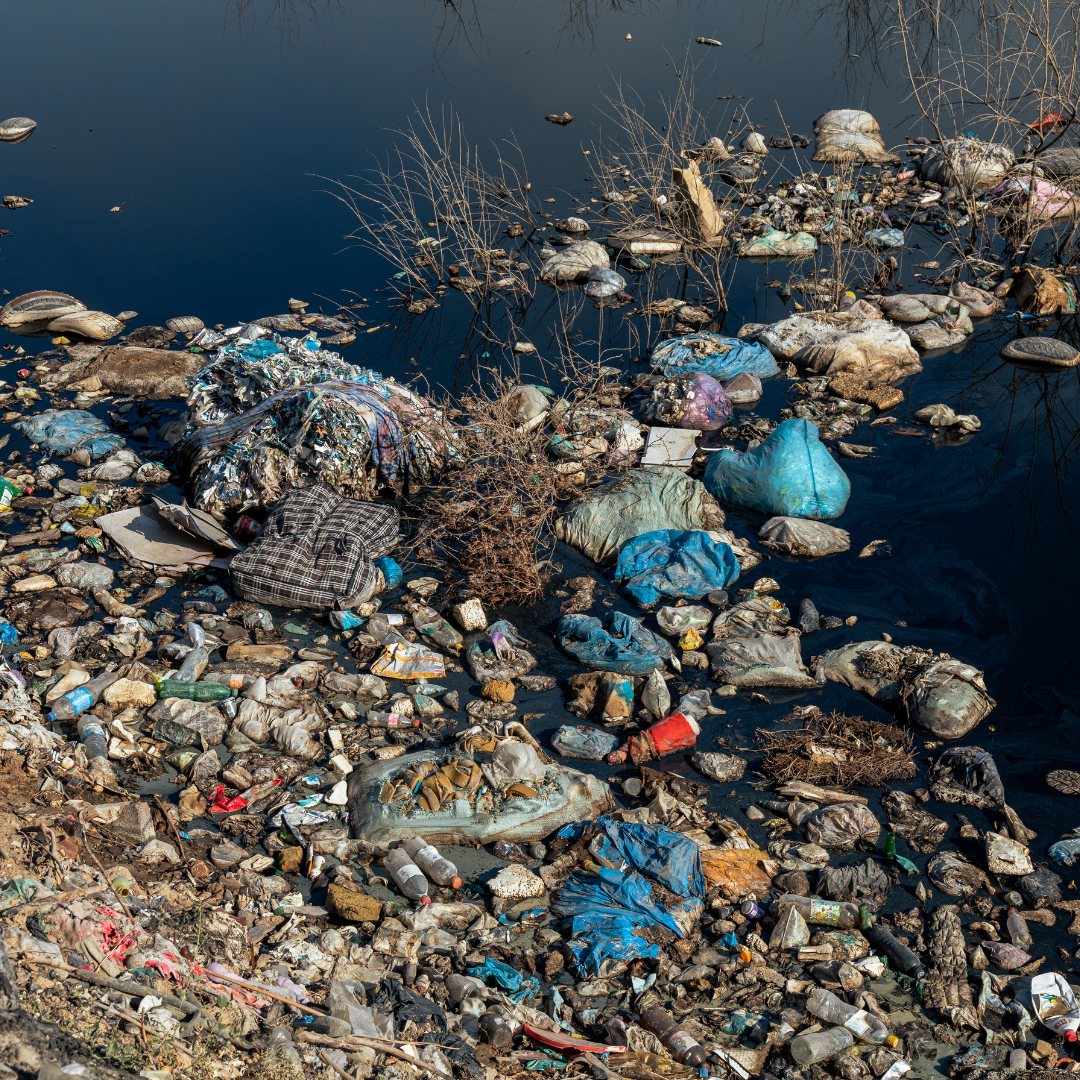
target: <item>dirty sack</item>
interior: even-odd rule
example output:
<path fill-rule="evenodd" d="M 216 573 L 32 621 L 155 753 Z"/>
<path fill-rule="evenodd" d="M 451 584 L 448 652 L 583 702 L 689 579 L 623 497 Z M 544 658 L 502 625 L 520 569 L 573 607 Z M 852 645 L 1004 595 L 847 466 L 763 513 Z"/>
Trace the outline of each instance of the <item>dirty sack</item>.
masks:
<path fill-rule="evenodd" d="M 652 387 L 651 398 L 642 408 L 642 418 L 646 423 L 704 431 L 721 429 L 732 415 L 732 404 L 719 381 L 701 371 L 684 376 L 678 376 Z"/>
<path fill-rule="evenodd" d="M 618 740 L 616 736 L 603 730 L 582 725 L 563 725 L 553 735 L 551 741 L 552 749 L 562 757 L 584 760 L 601 761 L 614 750 Z"/>
<path fill-rule="evenodd" d="M 771 516 L 785 516 L 821 519 L 836 518 L 844 512 L 851 490 L 850 480 L 820 440 L 817 428 L 805 419 L 792 419 L 781 422 L 763 443 L 745 453 L 724 449 L 712 455 L 702 479 L 706 487 L 718 499 Z"/>
<path fill-rule="evenodd" d="M 810 233 L 801 231 L 793 233 L 768 228 L 761 236 L 744 241 L 737 247 L 737 253 L 740 258 L 802 258 L 814 254 L 817 249 L 817 239 Z"/>
<path fill-rule="evenodd" d="M 802 661 L 799 636 L 795 634 L 784 636 L 754 631 L 743 635 L 732 636 L 706 646 L 704 650 L 710 661 L 710 674 L 715 681 L 744 688 L 775 687 L 795 689 L 810 689 L 817 685 Z"/>
<path fill-rule="evenodd" d="M 610 268 L 610 257 L 605 247 L 595 241 L 583 240 L 569 246 L 545 261 L 540 268 L 540 278 L 547 284 L 566 284 L 587 279 L 594 265 L 604 269 Z"/>
<path fill-rule="evenodd" d="M 26 435 L 30 442 L 38 444 L 51 453 L 67 455 L 84 449 L 94 461 L 124 448 L 125 442 L 123 437 L 112 432 L 106 423 L 87 411 L 71 409 L 59 410 L 49 410 L 12 423 L 12 427 Z"/>
<path fill-rule="evenodd" d="M 758 536 L 762 546 L 784 555 L 810 557 L 817 557 L 840 553 L 850 548 L 850 537 L 846 531 L 819 521 L 799 517 L 777 516 L 769 519 L 759 529 Z"/>
<path fill-rule="evenodd" d="M 457 437 L 440 410 L 409 389 L 375 372 L 353 366 L 334 353 L 320 350 L 318 342 L 244 328 L 267 335 L 256 341 L 241 336 L 222 345 L 195 378 L 189 400 L 188 430 L 178 445 L 181 464 L 193 491 L 193 505 L 218 517 L 272 504 L 292 488 L 316 480 L 324 480 L 345 497 L 369 499 L 382 489 L 411 495 L 440 474 L 458 452 Z"/>
<path fill-rule="evenodd" d="M 921 180 L 935 183 L 944 188 L 955 186 L 975 190 L 981 190 L 993 187 L 1004 177 L 1015 162 L 1015 154 L 1006 146 L 965 136 L 945 141 L 939 146 L 934 146 L 923 157 L 920 168 Z"/>
<path fill-rule="evenodd" d="M 881 797 L 881 804 L 894 834 L 902 838 L 915 850 L 924 853 L 930 852 L 940 844 L 948 832 L 948 823 L 924 810 L 914 796 L 902 791 L 890 791 Z"/>
<path fill-rule="evenodd" d="M 187 350 L 172 350 L 123 345 L 113 345 L 105 348 L 87 367 L 81 377 L 81 389 L 86 390 L 101 390 L 111 393 L 160 399 L 188 397 L 191 380 L 197 373 L 202 363 L 202 357 Z"/>
<path fill-rule="evenodd" d="M 864 839 L 876 843 L 881 827 L 872 811 L 863 803 L 845 802 L 822 806 L 810 814 L 803 824 L 804 831 L 809 842 L 825 848 L 832 848 L 844 851 L 852 849 Z"/>
<path fill-rule="evenodd" d="M 700 331 L 664 342 L 653 349 L 650 358 L 651 369 L 668 378 L 702 372 L 721 382 L 726 382 L 741 373 L 748 373 L 764 379 L 778 374 L 778 367 L 770 352 L 753 341 L 727 337 L 706 331 Z"/>
<path fill-rule="evenodd" d="M 350 610 L 386 588 L 383 573 L 372 561 L 388 554 L 398 542 L 398 513 L 394 506 L 344 499 L 327 483 L 295 488 L 274 505 L 261 532 L 247 548 L 234 558 L 229 568 L 234 591 L 241 599 L 293 608 Z"/>
<path fill-rule="evenodd" d="M 1033 265 L 1027 265 L 1022 268 L 1016 267 L 1012 268 L 1008 295 L 1020 311 L 1034 316 L 1055 315 L 1076 312 L 1076 292 L 1072 284 L 1049 270 Z"/>
<path fill-rule="evenodd" d="M 957 896 L 970 896 L 989 883 L 985 871 L 971 863 L 957 851 L 947 850 L 934 855 L 928 860 L 926 870 L 927 875 L 935 886 L 948 895 Z"/>
<path fill-rule="evenodd" d="M 476 781 L 475 798 L 451 798 L 434 811 L 418 808 L 411 799 L 380 801 L 388 784 L 397 787 L 401 779 L 410 773 L 416 786 L 453 759 L 457 770 L 472 772 L 474 762 L 445 751 L 420 751 L 390 760 L 361 763 L 348 778 L 349 817 L 353 838 L 371 843 L 385 843 L 422 835 L 430 845 L 484 844 L 501 840 L 513 842 L 537 842 L 567 823 L 600 816 L 614 806 L 609 786 L 597 777 L 555 764 L 543 765 L 544 779 L 532 785 L 535 796 L 523 795 L 514 790 L 519 782 L 511 783 L 505 792 L 493 790 L 479 791 L 484 782 Z"/>
<path fill-rule="evenodd" d="M 630 471 L 622 478 L 580 501 L 554 523 L 554 529 L 557 539 L 572 546 L 601 565 L 609 565 L 616 562 L 620 549 L 633 537 L 658 530 L 714 530 L 723 528 L 725 517 L 717 502 L 700 481 L 692 479 L 677 470 L 661 466 L 645 466 Z"/>
<path fill-rule="evenodd" d="M 815 659 L 814 672 L 818 682 L 834 681 L 860 691 L 880 705 L 903 715 L 925 731 L 942 738 L 961 738 L 991 712 L 996 703 L 986 692 L 983 673 L 971 665 L 916 647 L 900 647 L 881 640 L 847 644 Z"/>
<path fill-rule="evenodd" d="M 984 198 L 991 201 L 991 211 L 1011 214 L 1044 222 L 1059 220 L 1073 220 L 1080 212 L 1080 202 L 1073 193 L 1048 181 L 1028 176 L 1008 177 L 986 192 Z"/>
<path fill-rule="evenodd" d="M 978 747 L 951 747 L 944 750 L 930 767 L 930 790 L 935 799 L 944 802 L 959 803 L 985 809 L 999 807 L 1004 804 L 1004 789 L 995 761 L 989 753 Z"/>
<path fill-rule="evenodd" d="M 870 113 L 854 108 L 828 111 L 814 122 L 815 149 L 813 161 L 834 163 L 857 162 L 873 164 L 895 163 L 901 160 L 886 149 L 881 138 L 879 125 Z"/>
<path fill-rule="evenodd" d="M 815 885 L 815 892 L 826 899 L 844 902 L 865 903 L 869 910 L 877 912 L 888 899 L 892 890 L 892 883 L 879 861 L 869 859 L 860 864 L 824 868 L 819 871 Z"/>
<path fill-rule="evenodd" d="M 872 386 L 905 378 L 922 370 L 921 361 L 906 332 L 877 316 L 851 319 L 817 318 L 794 315 L 755 331 L 749 336 L 767 347 L 773 355 L 814 373 L 833 375 L 849 372 L 865 376 L 867 383 Z"/>
<path fill-rule="evenodd" d="M 715 590 L 725 589 L 740 573 L 739 563 L 730 547 L 725 543 L 717 541 L 712 534 L 702 531 L 660 530 L 641 534 L 628 542 L 621 550 L 615 570 L 615 578 L 640 607 L 647 608 L 665 598 L 697 600 Z"/>
<path fill-rule="evenodd" d="M 556 633 L 557 642 L 565 652 L 586 667 L 623 673 L 646 675 L 670 662 L 677 663 L 673 650 L 667 641 L 646 629 L 640 620 L 619 611 L 609 611 L 600 619 L 582 615 L 566 615 L 559 622 Z"/>

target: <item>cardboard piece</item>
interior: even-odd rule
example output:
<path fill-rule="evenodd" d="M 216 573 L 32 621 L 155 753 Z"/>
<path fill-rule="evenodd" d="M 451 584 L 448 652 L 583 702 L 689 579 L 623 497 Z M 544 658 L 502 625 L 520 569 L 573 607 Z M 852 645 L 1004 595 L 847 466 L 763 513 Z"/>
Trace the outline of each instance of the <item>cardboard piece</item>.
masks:
<path fill-rule="evenodd" d="M 162 516 L 154 506 L 142 505 L 99 517 L 95 524 L 130 558 L 147 569 L 166 568 L 177 570 L 186 570 L 209 566 L 228 567 L 229 558 L 219 558 L 217 548 L 205 540 L 197 539 L 178 529 Z"/>

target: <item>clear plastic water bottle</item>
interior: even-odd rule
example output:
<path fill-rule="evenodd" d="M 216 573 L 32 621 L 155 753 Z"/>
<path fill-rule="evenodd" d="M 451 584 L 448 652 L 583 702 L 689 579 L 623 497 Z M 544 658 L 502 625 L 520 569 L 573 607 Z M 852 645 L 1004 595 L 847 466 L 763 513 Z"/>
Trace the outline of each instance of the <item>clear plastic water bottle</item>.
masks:
<path fill-rule="evenodd" d="M 416 865 L 402 847 L 391 851 L 381 864 L 389 870 L 400 890 L 405 896 L 424 905 L 431 902 L 427 894 L 428 882 L 422 871 Z"/>
<path fill-rule="evenodd" d="M 195 682 L 205 670 L 209 662 L 209 653 L 203 646 L 192 649 L 186 656 L 180 668 L 170 676 L 172 680 L 185 682 Z"/>
<path fill-rule="evenodd" d="M 1012 944 L 1029 951 L 1033 942 L 1025 919 L 1017 911 L 1015 907 L 1008 908 L 1007 928 Z"/>
<path fill-rule="evenodd" d="M 440 886 L 456 889 L 461 887 L 462 881 L 454 864 L 439 853 L 438 849 L 419 836 L 407 838 L 402 844 L 402 847 L 426 876 Z"/>
<path fill-rule="evenodd" d="M 97 717 L 92 715 L 85 715 L 79 719 L 77 727 L 80 740 L 85 750 L 88 759 L 107 758 L 108 750 L 108 739 L 105 733 L 103 725 Z"/>
<path fill-rule="evenodd" d="M 890 1038 L 895 1039 L 881 1020 L 866 1011 L 848 1004 L 826 989 L 819 987 L 814 989 L 806 1003 L 806 1010 L 827 1023 L 842 1025 L 864 1042 L 879 1045 L 887 1043 Z"/>
<path fill-rule="evenodd" d="M 461 634 L 454 628 L 435 610 L 426 606 L 421 606 L 413 614 L 413 622 L 416 629 L 435 644 L 452 652 L 459 652 L 463 646 L 463 639 Z"/>
<path fill-rule="evenodd" d="M 789 1045 L 791 1055 L 800 1066 L 806 1066 L 832 1057 L 853 1045 L 853 1035 L 847 1028 L 840 1026 L 817 1032 L 800 1035 L 793 1039 Z"/>
<path fill-rule="evenodd" d="M 70 720 L 86 711 L 100 701 L 105 690 L 120 678 L 116 672 L 108 672 L 77 687 L 53 702 L 52 710 L 47 717 L 50 721 L 57 720 Z"/>

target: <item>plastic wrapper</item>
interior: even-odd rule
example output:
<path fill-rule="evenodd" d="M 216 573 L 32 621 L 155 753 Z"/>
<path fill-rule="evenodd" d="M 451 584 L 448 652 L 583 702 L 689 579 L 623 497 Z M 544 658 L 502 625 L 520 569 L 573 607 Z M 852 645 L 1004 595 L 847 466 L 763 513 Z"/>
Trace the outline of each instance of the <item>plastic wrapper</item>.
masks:
<path fill-rule="evenodd" d="M 345 497 L 369 499 L 379 491 L 412 493 L 439 475 L 457 452 L 456 437 L 439 409 L 391 379 L 347 363 L 334 353 L 311 350 L 308 340 L 271 335 L 256 342 L 239 338 L 221 346 L 196 378 L 189 401 L 188 431 L 178 446 L 184 471 L 191 477 L 195 506 L 218 517 L 272 504 L 290 488 L 320 478 Z"/>
<path fill-rule="evenodd" d="M 518 635 L 517 627 L 505 620 L 497 620 L 482 632 L 469 635 L 462 656 L 462 662 L 469 672 L 481 685 L 489 681 L 510 681 L 531 671 L 537 663 L 536 658 L 524 647 L 527 642 Z M 495 647 L 494 638 L 496 634 L 501 635 L 499 649 Z"/>
<path fill-rule="evenodd" d="M 679 607 L 663 607 L 658 609 L 655 615 L 658 624 L 662 632 L 671 637 L 679 637 L 688 630 L 693 629 L 701 630 L 709 625 L 713 617 L 711 609 L 700 605 L 686 605 Z"/>
<path fill-rule="evenodd" d="M 769 519 L 759 529 L 758 536 L 762 546 L 781 554 L 808 557 L 817 557 L 834 554 L 849 550 L 850 540 L 848 532 L 822 522 L 805 518 L 785 516 L 776 516 Z"/>
<path fill-rule="evenodd" d="M 836 518 L 844 512 L 851 490 L 850 480 L 821 442 L 816 428 L 805 419 L 791 419 L 781 423 L 761 445 L 745 453 L 723 450 L 712 455 L 703 478 L 706 488 L 722 500 L 772 516 L 777 515 L 821 519 Z"/>
<path fill-rule="evenodd" d="M 701 531 L 676 532 L 670 529 L 641 534 L 629 541 L 621 550 L 615 570 L 616 580 L 622 583 L 626 592 L 642 607 L 652 606 L 662 598 L 699 599 L 712 591 L 723 589 L 738 577 L 741 568 L 732 550 L 726 543 L 717 542 L 709 533 Z"/>
<path fill-rule="evenodd" d="M 567 615 L 560 620 L 556 633 L 557 641 L 563 650 L 586 667 L 629 674 L 647 674 L 675 658 L 670 644 L 645 628 L 641 621 L 619 611 L 609 611 L 601 619 L 580 615 Z"/>
<path fill-rule="evenodd" d="M 783 636 L 755 631 L 747 633 L 728 637 L 707 646 L 704 651 L 710 660 L 710 671 L 713 678 L 722 683 L 749 688 L 767 687 L 812 688 L 816 683 L 802 661 L 798 635 Z"/>
<path fill-rule="evenodd" d="M 704 431 L 721 429 L 732 414 L 732 405 L 722 385 L 713 377 L 702 372 L 696 372 L 684 377 L 676 377 L 669 381 L 653 387 L 651 399 L 643 408 L 642 417 L 647 423 Z"/>
<path fill-rule="evenodd" d="M 753 341 L 727 337 L 706 331 L 701 331 L 667 341 L 656 347 L 650 357 L 650 367 L 668 377 L 691 374 L 697 372 L 704 373 L 721 382 L 726 381 L 743 372 L 766 378 L 776 375 L 779 369 L 770 352 Z"/>
<path fill-rule="evenodd" d="M 616 747 L 617 739 L 614 735 L 599 729 L 582 726 L 563 725 L 554 734 L 551 741 L 552 748 L 563 757 L 583 760 L 600 761 Z"/>
<path fill-rule="evenodd" d="M 615 295 L 624 290 L 627 284 L 624 278 L 617 271 L 597 265 L 590 268 L 587 280 L 583 290 L 586 296 L 593 298 L 601 298 Z"/>
<path fill-rule="evenodd" d="M 817 251 L 817 240 L 812 234 L 802 231 L 791 233 L 776 229 L 768 228 L 761 236 L 742 242 L 737 249 L 738 256 L 742 258 L 762 257 L 769 258 L 800 258 L 812 255 Z"/>
<path fill-rule="evenodd" d="M 114 452 L 124 448 L 125 442 L 123 436 L 113 433 L 106 422 L 86 411 L 69 409 L 45 411 L 14 422 L 11 426 L 21 432 L 33 443 L 37 443 L 53 453 L 65 455 L 85 450 L 92 460 L 105 457 Z"/>
<path fill-rule="evenodd" d="M 863 840 L 876 842 L 881 826 L 872 811 L 865 805 L 858 803 L 839 803 L 820 807 L 811 814 L 804 823 L 805 834 L 810 842 L 828 848 L 851 850 Z"/>
<path fill-rule="evenodd" d="M 703 872 L 710 886 L 719 887 L 729 899 L 764 898 L 772 888 L 772 877 L 779 871 L 776 865 L 765 852 L 753 847 L 743 849 L 711 848 L 701 851 L 701 863 Z"/>
<path fill-rule="evenodd" d="M 433 650 L 421 644 L 402 641 L 395 641 L 385 645 L 383 653 L 370 665 L 372 674 L 387 679 L 414 680 L 445 678 L 445 665 L 442 656 Z"/>

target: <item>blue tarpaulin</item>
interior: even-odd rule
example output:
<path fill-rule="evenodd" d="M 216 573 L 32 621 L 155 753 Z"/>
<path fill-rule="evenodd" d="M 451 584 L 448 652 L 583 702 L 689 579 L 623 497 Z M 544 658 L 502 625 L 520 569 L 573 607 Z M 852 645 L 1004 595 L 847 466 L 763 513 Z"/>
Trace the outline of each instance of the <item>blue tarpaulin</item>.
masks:
<path fill-rule="evenodd" d="M 695 894 L 702 897 L 707 890 L 707 882 L 700 863 L 700 849 L 691 839 L 662 825 L 621 822 L 605 815 L 595 823 L 605 832 L 599 854 L 610 861 L 615 861 L 603 848 L 609 843 L 623 858 L 637 869 L 679 895 Z"/>
<path fill-rule="evenodd" d="M 699 599 L 714 590 L 724 589 L 739 576 L 740 567 L 736 557 L 729 545 L 715 540 L 705 531 L 656 530 L 642 534 L 629 541 L 621 550 L 615 572 L 616 580 L 622 583 L 627 593 L 642 607 L 649 607 L 664 598 Z"/>
<path fill-rule="evenodd" d="M 30 441 L 46 447 L 52 452 L 66 455 L 82 449 L 88 450 L 91 459 L 97 459 L 124 448 L 125 441 L 123 437 L 110 431 L 109 425 L 89 412 L 82 410 L 50 410 L 15 422 L 11 425 L 25 434 Z"/>

